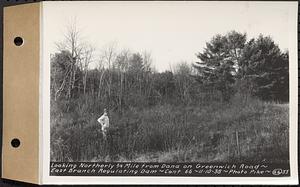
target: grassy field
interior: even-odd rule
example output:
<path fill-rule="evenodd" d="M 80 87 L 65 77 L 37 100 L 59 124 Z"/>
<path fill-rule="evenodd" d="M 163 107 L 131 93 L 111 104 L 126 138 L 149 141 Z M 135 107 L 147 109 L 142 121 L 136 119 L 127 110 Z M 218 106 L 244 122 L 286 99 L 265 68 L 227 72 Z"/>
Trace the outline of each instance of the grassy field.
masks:
<path fill-rule="evenodd" d="M 130 108 L 123 114 L 109 112 L 111 127 L 108 133 L 108 140 L 105 142 L 100 131 L 100 127 L 96 120 L 100 115 L 93 112 L 85 112 L 89 109 L 82 108 L 76 112 L 61 114 L 54 108 L 51 112 L 51 161 L 103 161 L 178 162 L 229 162 L 233 161 L 266 162 L 288 162 L 289 158 L 289 132 L 288 118 L 289 108 L 288 104 L 267 103 L 254 99 L 249 99 L 245 102 L 235 96 L 230 103 L 217 102 L 204 105 L 193 105 L 177 106 L 165 104 L 155 106 L 148 108 Z"/>

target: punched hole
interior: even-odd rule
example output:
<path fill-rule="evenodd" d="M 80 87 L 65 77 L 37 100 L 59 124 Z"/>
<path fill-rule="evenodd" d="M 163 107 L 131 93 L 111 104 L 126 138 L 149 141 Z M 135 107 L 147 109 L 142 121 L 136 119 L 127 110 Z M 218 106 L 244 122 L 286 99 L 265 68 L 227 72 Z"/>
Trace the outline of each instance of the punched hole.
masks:
<path fill-rule="evenodd" d="M 11 142 L 12 147 L 16 148 L 20 146 L 20 140 L 16 138 L 14 138 Z"/>
<path fill-rule="evenodd" d="M 22 37 L 15 37 L 14 42 L 16 46 L 21 46 L 23 44 L 23 40 Z"/>

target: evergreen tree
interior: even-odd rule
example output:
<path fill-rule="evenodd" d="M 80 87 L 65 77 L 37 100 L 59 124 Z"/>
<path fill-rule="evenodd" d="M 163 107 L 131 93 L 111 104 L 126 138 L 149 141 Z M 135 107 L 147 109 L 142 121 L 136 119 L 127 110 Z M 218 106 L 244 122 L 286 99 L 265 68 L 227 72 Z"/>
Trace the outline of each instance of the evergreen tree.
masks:
<path fill-rule="evenodd" d="M 207 88 L 220 91 L 224 101 L 228 101 L 237 88 L 240 92 L 247 92 L 264 100 L 288 101 L 289 95 L 289 80 L 288 57 L 288 52 L 282 53 L 279 47 L 274 42 L 271 37 L 266 37 L 261 35 L 256 39 L 252 39 L 246 43 L 246 34 L 242 34 L 235 31 L 232 31 L 223 36 L 219 35 L 214 36 L 210 42 L 206 43 L 206 47 L 203 52 L 196 54 L 200 61 L 193 65 L 198 71 L 197 80 Z M 238 80 L 238 85 L 233 84 Z"/>
<path fill-rule="evenodd" d="M 199 76 L 198 79 L 203 85 L 210 88 L 214 90 L 215 89 L 221 91 L 223 101 L 228 101 L 233 94 L 234 90 L 233 83 L 234 85 L 236 75 L 242 55 L 243 50 L 246 40 L 246 34 L 242 34 L 235 31 L 232 31 L 225 35 L 226 36 L 218 35 L 214 36 L 210 42 L 206 43 L 206 47 L 202 53 L 198 53 L 197 56 L 200 60 L 200 62 L 196 62 L 194 66 L 198 71 Z"/>
<path fill-rule="evenodd" d="M 271 37 L 265 37 L 261 35 L 255 40 L 250 40 L 245 47 L 241 63 L 241 68 L 239 73 L 241 78 L 251 80 L 253 87 L 252 94 L 264 100 L 288 101 L 289 89 L 289 80 L 288 57 L 288 52 L 282 53 L 278 46 L 274 42 Z"/>

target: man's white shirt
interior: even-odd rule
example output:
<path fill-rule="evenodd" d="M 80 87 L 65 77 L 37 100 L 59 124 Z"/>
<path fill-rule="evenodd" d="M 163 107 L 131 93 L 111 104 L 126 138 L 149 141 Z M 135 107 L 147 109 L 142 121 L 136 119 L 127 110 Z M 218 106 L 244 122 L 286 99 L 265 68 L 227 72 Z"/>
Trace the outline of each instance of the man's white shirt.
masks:
<path fill-rule="evenodd" d="M 102 128 L 103 131 L 104 129 L 109 127 L 109 119 L 106 113 L 104 113 L 97 121 L 101 124 Z"/>

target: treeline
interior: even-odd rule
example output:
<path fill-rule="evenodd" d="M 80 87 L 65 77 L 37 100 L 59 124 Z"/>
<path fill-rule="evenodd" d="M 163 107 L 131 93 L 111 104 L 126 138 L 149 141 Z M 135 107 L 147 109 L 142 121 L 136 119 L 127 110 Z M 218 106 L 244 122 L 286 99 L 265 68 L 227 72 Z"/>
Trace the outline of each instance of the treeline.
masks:
<path fill-rule="evenodd" d="M 148 60 L 139 53 L 122 52 L 114 57 L 109 68 L 103 66 L 99 68 L 85 71 L 75 65 L 70 59 L 72 59 L 71 53 L 67 51 L 63 51 L 54 55 L 51 61 L 51 95 L 54 101 L 65 101 L 71 104 L 73 100 L 82 99 L 84 100 L 93 98 L 94 101 L 101 105 L 115 111 L 121 111 L 130 107 L 135 107 L 139 106 L 144 107 L 158 104 L 169 103 L 183 103 L 188 104 L 198 99 L 200 90 L 198 82 L 194 79 L 191 66 L 186 63 L 182 63 L 175 66 L 173 71 L 168 71 L 161 73 L 153 71 Z"/>
<path fill-rule="evenodd" d="M 154 70 L 151 65 L 151 55 L 146 52 L 143 54 L 131 52 L 128 50 L 124 50 L 118 53 L 114 45 L 110 45 L 103 50 L 101 58 L 98 62 L 98 68 L 93 69 L 89 69 L 94 49 L 83 46 L 76 46 L 76 37 L 70 40 L 71 50 L 64 48 L 58 53 L 51 58 L 51 96 L 55 101 L 62 99 L 71 103 L 71 99 L 86 98 L 92 98 L 104 107 L 120 111 L 129 107 L 154 105 L 158 103 L 166 102 L 187 104 L 194 103 L 200 103 L 204 100 L 211 99 L 227 101 L 237 92 L 241 92 L 246 96 L 255 96 L 263 100 L 269 100 L 287 103 L 289 92 L 288 51 L 283 53 L 270 37 L 265 37 L 261 35 L 257 39 L 246 40 L 246 35 L 233 31 L 225 35 L 216 35 L 211 41 L 207 43 L 203 51 L 196 54 L 200 61 L 193 64 L 181 63 L 176 65 L 172 70 L 159 73 Z"/>

